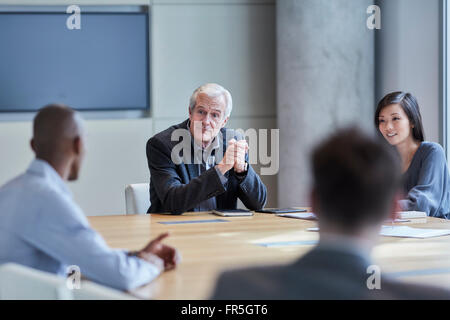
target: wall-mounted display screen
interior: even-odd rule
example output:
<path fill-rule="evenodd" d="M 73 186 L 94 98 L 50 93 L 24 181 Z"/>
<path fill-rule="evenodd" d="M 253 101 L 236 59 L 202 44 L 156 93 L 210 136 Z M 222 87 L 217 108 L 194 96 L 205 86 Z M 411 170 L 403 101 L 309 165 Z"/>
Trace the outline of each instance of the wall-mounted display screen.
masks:
<path fill-rule="evenodd" d="M 0 112 L 34 111 L 49 103 L 63 103 L 79 110 L 116 110 L 149 109 L 149 23 L 148 10 L 139 10 L 122 12 L 115 10 L 109 12 L 107 7 L 100 11 L 84 11 L 81 5 L 79 29 L 68 28 L 67 21 L 71 16 L 64 8 L 47 12 L 43 9 L 35 12 L 31 10 L 7 11 L 0 11 Z"/>

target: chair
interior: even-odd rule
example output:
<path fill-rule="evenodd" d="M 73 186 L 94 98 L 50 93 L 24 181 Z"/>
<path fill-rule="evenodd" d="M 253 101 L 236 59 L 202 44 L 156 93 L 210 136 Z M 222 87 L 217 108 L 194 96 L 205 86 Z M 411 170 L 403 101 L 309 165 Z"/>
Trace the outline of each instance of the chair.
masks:
<path fill-rule="evenodd" d="M 65 279 L 54 274 L 45 272 L 21 265 L 13 263 L 7 263 L 0 266 L 0 300 L 72 300 L 72 292 L 67 288 Z"/>
<path fill-rule="evenodd" d="M 65 278 L 49 273 L 14 263 L 7 263 L 0 266 L 0 300 L 95 300 L 133 300 L 137 298 L 126 293 L 85 280 L 81 282 L 79 289 L 69 289 Z"/>
<path fill-rule="evenodd" d="M 135 300 L 136 298 L 130 295 L 120 291 L 110 288 L 88 281 L 82 281 L 79 289 L 73 289 L 72 291 L 74 300 Z"/>
<path fill-rule="evenodd" d="M 140 183 L 136 184 L 130 184 L 126 186 L 125 190 L 126 212 L 127 215 L 132 214 L 146 214 L 148 209 L 150 206 L 149 187 L 149 183 Z"/>

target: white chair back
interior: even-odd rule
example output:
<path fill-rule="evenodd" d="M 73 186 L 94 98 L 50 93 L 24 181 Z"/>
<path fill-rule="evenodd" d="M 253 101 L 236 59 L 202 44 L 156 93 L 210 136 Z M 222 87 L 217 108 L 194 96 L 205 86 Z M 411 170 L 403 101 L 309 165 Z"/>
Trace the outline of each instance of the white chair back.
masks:
<path fill-rule="evenodd" d="M 72 291 L 74 300 L 135 300 L 136 298 L 130 295 L 120 291 L 110 288 L 88 281 L 82 281 L 79 289 L 73 289 Z"/>
<path fill-rule="evenodd" d="M 130 184 L 126 186 L 125 191 L 126 210 L 126 214 L 146 214 L 148 209 L 150 206 L 149 183 L 140 183 L 136 184 Z"/>
<path fill-rule="evenodd" d="M 70 300 L 73 298 L 72 293 L 66 286 L 66 279 L 50 273 L 45 272 L 21 265 L 13 263 L 7 263 L 0 266 L 0 300 Z"/>
<path fill-rule="evenodd" d="M 120 291 L 97 284 L 90 281 L 81 281 L 79 288 L 69 289 L 67 285 L 67 279 L 56 275 L 13 263 L 7 263 L 0 266 L 0 300 L 95 300 L 131 300 L 138 299 L 133 296 Z"/>

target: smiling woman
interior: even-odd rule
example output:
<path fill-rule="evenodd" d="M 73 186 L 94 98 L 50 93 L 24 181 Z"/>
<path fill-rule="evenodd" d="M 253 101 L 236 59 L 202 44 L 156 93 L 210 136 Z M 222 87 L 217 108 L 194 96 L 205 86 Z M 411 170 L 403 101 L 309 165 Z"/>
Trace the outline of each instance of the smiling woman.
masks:
<path fill-rule="evenodd" d="M 396 147 L 402 160 L 403 183 L 403 190 L 406 195 L 405 199 L 398 201 L 402 210 L 409 210 L 424 211 L 430 216 L 450 219 L 450 178 L 444 152 L 441 146 L 437 143 L 424 141 L 423 126 L 419 106 L 415 97 L 409 93 L 401 92 L 394 92 L 387 95 L 379 102 L 375 115 L 375 125 L 389 144 Z"/>

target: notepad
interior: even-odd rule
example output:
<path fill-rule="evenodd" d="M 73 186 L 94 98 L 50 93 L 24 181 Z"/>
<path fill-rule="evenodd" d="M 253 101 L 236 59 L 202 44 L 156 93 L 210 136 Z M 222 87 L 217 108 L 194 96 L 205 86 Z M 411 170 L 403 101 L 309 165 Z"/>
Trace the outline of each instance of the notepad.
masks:
<path fill-rule="evenodd" d="M 290 208 L 264 208 L 266 209 L 255 210 L 256 212 L 265 213 L 278 214 L 287 213 L 304 212 L 308 211 L 306 209 Z"/>
<path fill-rule="evenodd" d="M 318 239 L 318 235 L 312 235 L 302 230 L 286 232 L 285 231 L 272 235 L 261 238 L 250 240 L 250 243 L 260 246 L 269 247 L 284 246 L 307 245 L 311 245 L 316 243 Z"/>
<path fill-rule="evenodd" d="M 243 209 L 232 209 L 228 210 L 212 210 L 212 213 L 216 215 L 227 217 L 232 217 L 249 216 L 253 216 L 253 212 Z"/>
<path fill-rule="evenodd" d="M 380 235 L 385 236 L 395 237 L 426 238 L 443 236 L 450 235 L 450 230 L 446 229 L 429 229 L 413 228 L 406 226 L 382 226 L 380 233 Z"/>
<path fill-rule="evenodd" d="M 259 243 L 255 243 L 256 245 L 266 247 L 277 247 L 294 246 L 313 245 L 315 245 L 319 242 L 316 240 L 305 240 L 303 241 L 285 241 L 273 242 Z"/>
<path fill-rule="evenodd" d="M 281 214 L 277 214 L 277 216 L 284 217 L 300 219 L 311 220 L 316 220 L 317 218 L 315 214 L 311 212 L 307 212 L 303 213 L 293 213 Z"/>
<path fill-rule="evenodd" d="M 402 211 L 396 213 L 399 214 L 400 218 L 403 219 L 421 218 L 426 218 L 427 216 L 426 212 L 416 211 Z"/>
<path fill-rule="evenodd" d="M 409 222 L 412 220 L 406 219 L 397 219 L 393 220 L 389 219 L 387 220 L 385 220 L 384 223 L 400 223 Z"/>
<path fill-rule="evenodd" d="M 168 225 L 188 224 L 207 223 L 230 222 L 228 220 L 218 219 L 210 219 L 206 220 L 191 220 L 173 221 L 167 221 L 159 222 L 157 223 Z"/>

